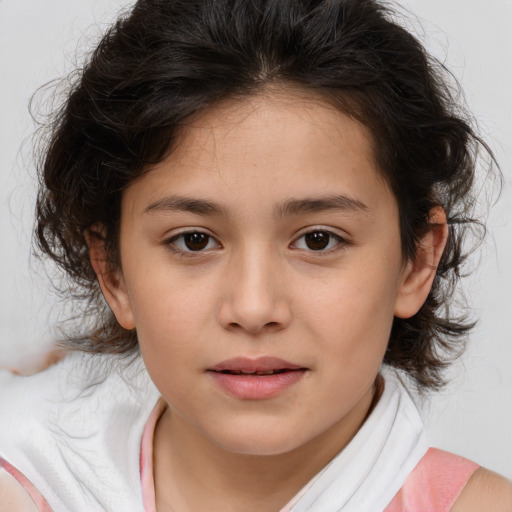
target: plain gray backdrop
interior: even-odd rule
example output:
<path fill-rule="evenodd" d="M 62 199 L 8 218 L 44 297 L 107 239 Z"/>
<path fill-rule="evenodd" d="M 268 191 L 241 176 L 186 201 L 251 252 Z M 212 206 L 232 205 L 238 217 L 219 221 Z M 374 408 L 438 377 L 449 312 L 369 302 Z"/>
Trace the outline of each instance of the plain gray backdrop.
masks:
<path fill-rule="evenodd" d="M 479 322 L 473 333 L 466 354 L 451 372 L 452 380 L 444 392 L 434 396 L 422 406 L 423 414 L 434 445 L 461 454 L 511 478 L 512 473 L 512 302 L 510 298 L 512 283 L 512 66 L 512 0 L 401 0 L 399 5 L 419 18 L 421 27 L 412 15 L 407 23 L 422 39 L 429 49 L 451 69 L 463 86 L 467 102 L 477 119 L 485 138 L 495 152 L 504 174 L 504 186 L 500 200 L 492 209 L 488 221 L 489 236 L 475 264 L 476 270 L 464 286 Z M 43 269 L 31 255 L 30 243 L 35 185 L 30 136 L 34 129 L 27 107 L 32 93 L 45 82 L 62 76 L 73 69 L 84 49 L 91 49 L 101 33 L 121 7 L 129 5 L 127 0 L 0 0 L 0 316 L 0 366 L 32 366 L 52 341 L 56 324 L 66 306 L 52 292 Z"/>

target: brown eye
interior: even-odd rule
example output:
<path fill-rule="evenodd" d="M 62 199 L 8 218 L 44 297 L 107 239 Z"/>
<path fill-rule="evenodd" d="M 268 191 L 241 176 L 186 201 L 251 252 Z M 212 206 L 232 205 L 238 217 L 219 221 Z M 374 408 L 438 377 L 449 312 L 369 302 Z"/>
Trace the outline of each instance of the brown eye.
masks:
<path fill-rule="evenodd" d="M 313 251 L 325 253 L 335 250 L 340 246 L 340 248 L 349 244 L 342 237 L 328 230 L 315 230 L 302 234 L 293 244 L 293 248 L 308 251 Z"/>
<path fill-rule="evenodd" d="M 198 231 L 192 231 L 179 234 L 172 237 L 164 242 L 174 251 L 183 254 L 196 252 L 204 252 L 221 247 L 219 243 L 211 236 L 205 233 Z"/>
<path fill-rule="evenodd" d="M 208 245 L 210 238 L 209 236 L 203 233 L 197 232 L 189 233 L 183 235 L 184 243 L 187 248 L 192 251 L 200 251 L 205 249 Z"/>
<path fill-rule="evenodd" d="M 311 250 L 323 250 L 327 248 L 332 237 L 332 235 L 326 232 L 320 231 L 314 231 L 316 232 L 307 233 L 304 237 L 306 246 Z"/>

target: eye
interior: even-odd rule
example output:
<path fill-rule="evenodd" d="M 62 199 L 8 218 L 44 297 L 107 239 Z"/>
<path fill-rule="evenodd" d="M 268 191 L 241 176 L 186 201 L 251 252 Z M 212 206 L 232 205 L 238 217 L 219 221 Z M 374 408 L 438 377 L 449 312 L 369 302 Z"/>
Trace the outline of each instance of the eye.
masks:
<path fill-rule="evenodd" d="M 166 241 L 167 246 L 168 245 L 177 252 L 189 253 L 192 252 L 201 252 L 220 247 L 217 241 L 211 236 L 203 232 L 196 231 L 177 234 Z"/>
<path fill-rule="evenodd" d="M 297 249 L 312 251 L 321 251 L 325 252 L 335 248 L 345 241 L 342 237 L 332 232 L 325 230 L 315 230 L 302 234 L 292 246 Z"/>

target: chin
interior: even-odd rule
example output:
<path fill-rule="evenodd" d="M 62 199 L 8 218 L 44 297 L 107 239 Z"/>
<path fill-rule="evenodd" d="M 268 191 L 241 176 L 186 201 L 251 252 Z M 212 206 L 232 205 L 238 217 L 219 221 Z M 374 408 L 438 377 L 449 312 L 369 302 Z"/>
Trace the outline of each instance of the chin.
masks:
<path fill-rule="evenodd" d="M 292 429 L 284 429 L 280 431 L 274 428 L 261 428 L 256 431 L 253 427 L 247 429 L 239 428 L 235 431 L 227 432 L 213 440 L 221 448 L 231 453 L 250 456 L 276 456 L 291 452 L 294 450 L 307 443 L 309 439 L 293 437 L 289 434 Z"/>

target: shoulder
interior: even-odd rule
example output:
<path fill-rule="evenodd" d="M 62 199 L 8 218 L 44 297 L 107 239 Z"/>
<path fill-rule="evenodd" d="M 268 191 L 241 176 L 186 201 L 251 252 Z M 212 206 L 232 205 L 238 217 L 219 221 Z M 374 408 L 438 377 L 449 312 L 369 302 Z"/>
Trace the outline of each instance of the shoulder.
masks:
<path fill-rule="evenodd" d="M 12 475 L 2 468 L 0 468 L 0 512 L 11 512 L 15 510 L 19 512 L 38 512 L 38 510 L 28 493 L 24 488 Z"/>
<path fill-rule="evenodd" d="M 388 507 L 385 512 L 397 512 L 426 511 L 447 512 L 451 510 L 453 505 L 472 476 L 480 466 L 469 460 L 451 453 L 431 447 L 407 478 L 402 487 Z"/>
<path fill-rule="evenodd" d="M 473 473 L 450 512 L 477 512 L 483 510 L 490 512 L 512 512 L 512 482 L 501 476 L 484 468 L 480 468 Z"/>

